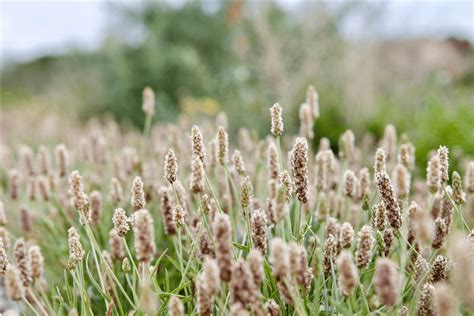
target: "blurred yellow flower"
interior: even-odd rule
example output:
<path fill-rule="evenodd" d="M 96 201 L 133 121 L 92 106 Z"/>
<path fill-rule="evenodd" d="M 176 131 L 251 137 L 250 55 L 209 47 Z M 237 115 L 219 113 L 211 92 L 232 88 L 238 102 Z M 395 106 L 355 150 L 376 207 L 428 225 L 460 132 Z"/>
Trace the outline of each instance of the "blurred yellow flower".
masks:
<path fill-rule="evenodd" d="M 185 113 L 190 114 L 203 113 L 209 115 L 213 115 L 219 112 L 220 108 L 220 103 L 216 100 L 210 97 L 195 98 L 191 97 L 185 97 L 180 100 L 180 106 Z"/>

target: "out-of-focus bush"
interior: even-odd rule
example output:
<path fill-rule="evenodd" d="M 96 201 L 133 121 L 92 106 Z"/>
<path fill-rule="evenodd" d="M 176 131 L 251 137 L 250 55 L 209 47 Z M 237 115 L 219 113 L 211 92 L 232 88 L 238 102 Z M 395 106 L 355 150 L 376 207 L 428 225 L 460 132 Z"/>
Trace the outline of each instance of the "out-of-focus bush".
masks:
<path fill-rule="evenodd" d="M 3 108 L 24 105 L 46 106 L 77 114 L 84 119 L 110 112 L 118 119 L 128 121 L 142 128 L 145 115 L 140 111 L 143 86 L 151 86 L 156 92 L 156 120 L 172 121 L 182 112 L 194 117 L 211 116 L 220 111 L 227 111 L 232 138 L 237 126 L 247 126 L 262 134 L 268 132 L 269 121 L 268 108 L 275 102 L 280 102 L 285 112 L 285 129 L 292 133 L 299 129 L 298 109 L 304 99 L 307 86 L 312 83 L 319 91 L 321 116 L 315 123 L 315 147 L 321 136 L 328 137 L 334 147 L 341 132 L 348 128 L 353 129 L 359 139 L 368 131 L 379 137 L 387 123 L 392 123 L 399 127 L 399 134 L 406 132 L 417 145 L 417 156 L 420 166 L 424 166 L 429 150 L 443 144 L 452 148 L 460 146 L 474 156 L 473 106 L 473 89 L 474 66 L 470 44 L 459 40 L 404 39 L 387 41 L 373 36 L 350 39 L 342 34 L 347 21 L 355 17 L 362 21 L 368 30 L 375 29 L 384 9 L 380 4 L 347 3 L 331 5 L 324 3 L 304 3 L 291 12 L 271 3 L 245 3 L 236 1 L 224 3 L 188 3 L 178 6 L 147 2 L 142 5 L 110 5 L 110 14 L 113 18 L 103 44 L 97 51 L 90 53 L 75 51 L 62 56 L 48 57 L 25 64 L 6 68 L 2 92 Z"/>

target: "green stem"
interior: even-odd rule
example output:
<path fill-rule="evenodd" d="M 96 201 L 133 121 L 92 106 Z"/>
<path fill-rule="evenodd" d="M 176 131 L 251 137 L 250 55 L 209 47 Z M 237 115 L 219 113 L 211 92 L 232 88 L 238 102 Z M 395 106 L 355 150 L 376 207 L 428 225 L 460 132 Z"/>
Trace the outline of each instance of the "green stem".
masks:
<path fill-rule="evenodd" d="M 125 237 L 122 237 L 122 240 L 125 246 L 126 251 L 133 268 L 133 270 L 139 278 L 139 273 L 134 260 L 133 256 L 132 256 L 129 248 Z"/>
<path fill-rule="evenodd" d="M 122 286 L 120 282 L 115 275 L 111 270 L 107 262 L 100 252 L 100 248 L 95 240 L 95 239 L 92 233 L 88 224 L 85 225 L 86 231 L 93 247 L 97 253 L 99 257 L 103 262 L 106 269 L 106 272 L 110 275 L 121 291 L 127 300 L 132 306 L 135 310 L 137 308 L 136 307 Z M 99 276 L 101 278 L 100 268 L 98 266 Z M 106 293 L 105 290 L 104 293 Z"/>
<path fill-rule="evenodd" d="M 26 304 L 35 314 L 35 315 L 40 316 L 40 315 L 37 310 L 33 307 L 25 297 L 22 298 L 23 300 Z"/>
<path fill-rule="evenodd" d="M 146 148 L 147 139 L 149 135 L 151 126 L 152 118 L 152 116 L 148 115 L 147 115 L 145 120 L 145 124 L 142 137 L 142 159 L 144 159 L 146 152 Z"/>

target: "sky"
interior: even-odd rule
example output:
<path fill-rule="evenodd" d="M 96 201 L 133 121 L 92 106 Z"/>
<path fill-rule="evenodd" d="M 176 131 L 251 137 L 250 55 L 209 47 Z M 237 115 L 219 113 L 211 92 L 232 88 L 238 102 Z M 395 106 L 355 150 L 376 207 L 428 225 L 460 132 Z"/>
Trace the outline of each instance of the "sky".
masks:
<path fill-rule="evenodd" d="M 73 48 L 79 48 L 85 50 L 91 50 L 99 46 L 104 36 L 108 22 L 107 5 L 106 0 L 44 1 L 14 1 L 0 0 L 1 4 L 0 12 L 1 64 L 10 61 L 24 61 L 48 54 L 59 54 Z M 461 36 L 474 42 L 474 1 L 457 2 L 453 1 L 397 1 L 391 0 L 386 5 L 386 9 L 382 24 L 377 32 L 387 38 L 394 38 L 408 36 L 429 36 L 441 38 L 451 35 Z M 356 22 L 346 26 L 345 33 L 349 36 L 357 36 L 361 31 Z M 277 0 L 280 4 L 289 9 L 293 8 L 303 1 Z M 134 4 L 129 0 L 127 4 Z"/>

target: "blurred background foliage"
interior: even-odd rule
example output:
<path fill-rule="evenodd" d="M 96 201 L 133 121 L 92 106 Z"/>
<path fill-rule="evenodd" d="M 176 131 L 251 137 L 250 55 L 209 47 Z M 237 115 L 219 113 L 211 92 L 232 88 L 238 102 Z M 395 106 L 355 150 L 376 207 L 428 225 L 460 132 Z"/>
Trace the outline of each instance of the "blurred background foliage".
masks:
<path fill-rule="evenodd" d="M 348 40 L 342 29 L 347 20 L 358 16 L 367 30 L 376 29 L 383 5 L 351 2 L 332 5 L 325 3 L 303 3 L 294 10 L 285 10 L 276 4 L 231 1 L 220 4 L 194 2 L 176 6 L 147 2 L 138 6 L 108 4 L 112 20 L 100 49 L 90 52 L 76 50 L 61 55 L 47 56 L 24 63 L 7 65 L 2 72 L 2 113 L 23 107 L 27 110 L 37 107 L 79 117 L 83 120 L 110 112 L 119 120 L 142 128 L 144 121 L 141 104 L 143 86 L 152 86 L 156 95 L 156 121 L 172 122 L 183 112 L 197 120 L 224 111 L 228 113 L 231 136 L 243 125 L 263 135 L 269 131 L 268 108 L 276 101 L 284 107 L 286 131 L 297 134 L 299 124 L 298 107 L 304 100 L 307 86 L 313 84 L 319 92 L 321 116 L 315 123 L 315 146 L 322 136 L 328 137 L 335 147 L 339 136 L 345 129 L 352 128 L 360 140 L 367 131 L 380 138 L 386 124 L 393 123 L 400 133 L 407 133 L 416 146 L 419 166 L 424 168 L 429 151 L 443 143 L 454 150 L 462 148 L 467 154 L 474 155 L 474 64 L 471 43 L 460 38 L 434 39 L 427 38 L 381 39 L 374 35 Z"/>

